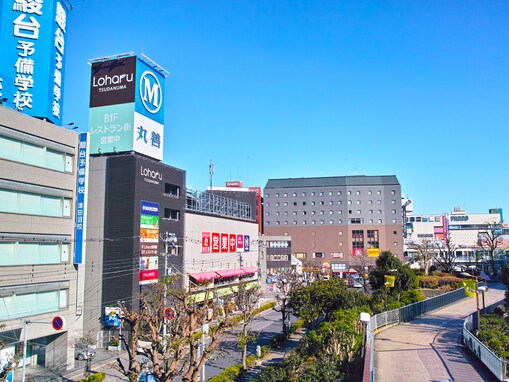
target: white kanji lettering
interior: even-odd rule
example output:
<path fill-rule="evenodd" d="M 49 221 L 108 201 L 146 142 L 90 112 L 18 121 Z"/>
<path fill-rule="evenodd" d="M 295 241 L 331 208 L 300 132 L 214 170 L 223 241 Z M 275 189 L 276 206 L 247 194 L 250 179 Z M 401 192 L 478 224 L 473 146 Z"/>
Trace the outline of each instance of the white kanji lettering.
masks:
<path fill-rule="evenodd" d="M 33 88 L 33 79 L 32 75 L 29 75 L 17 74 L 14 83 L 17 88 L 21 91 L 27 91 L 28 89 L 29 88 Z"/>
<path fill-rule="evenodd" d="M 56 68 L 60 70 L 62 69 L 63 65 L 62 60 L 63 62 L 62 55 L 60 55 L 57 51 L 56 55 L 55 60 L 56 58 Z"/>
<path fill-rule="evenodd" d="M 13 10 L 25 13 L 32 14 L 42 15 L 42 9 L 43 1 L 41 0 L 15 0 L 13 4 Z"/>
<path fill-rule="evenodd" d="M 58 101 L 54 100 L 53 103 L 52 111 L 53 115 L 54 116 L 59 119 L 60 119 L 60 105 Z"/>
<path fill-rule="evenodd" d="M 55 46 L 60 53 L 61 54 L 63 55 L 64 53 L 64 35 L 62 29 L 58 28 L 55 33 Z"/>
<path fill-rule="evenodd" d="M 14 65 L 16 69 L 17 73 L 24 74 L 33 74 L 34 62 L 34 60 L 26 58 L 18 58 L 18 59 L 15 65 Z"/>
<path fill-rule="evenodd" d="M 26 107 L 31 109 L 32 107 L 32 99 L 33 95 L 32 94 L 28 92 L 20 93 L 20 91 L 18 91 L 14 94 L 14 98 L 13 102 L 17 109 L 21 110 Z"/>
<path fill-rule="evenodd" d="M 66 26 L 66 12 L 60 2 L 57 2 L 55 20 L 58 26 L 65 32 Z"/>
<path fill-rule="evenodd" d="M 20 14 L 13 22 L 14 26 L 14 30 L 13 34 L 17 37 L 26 38 L 37 40 L 39 36 L 39 31 L 40 25 L 34 17 L 32 16 L 29 17 L 29 21 L 24 21 L 26 16 L 25 14 Z"/>
<path fill-rule="evenodd" d="M 17 49 L 22 51 L 17 55 L 21 57 L 26 57 L 30 56 L 35 52 L 34 43 L 34 42 L 19 40 L 18 42 Z"/>
<path fill-rule="evenodd" d="M 61 98 L 61 88 L 57 85 L 55 83 L 53 95 L 54 95 L 54 100 L 58 102 Z"/>
<path fill-rule="evenodd" d="M 54 76 L 55 84 L 61 87 L 62 83 L 62 76 L 61 72 L 57 69 L 55 69 L 54 74 Z"/>

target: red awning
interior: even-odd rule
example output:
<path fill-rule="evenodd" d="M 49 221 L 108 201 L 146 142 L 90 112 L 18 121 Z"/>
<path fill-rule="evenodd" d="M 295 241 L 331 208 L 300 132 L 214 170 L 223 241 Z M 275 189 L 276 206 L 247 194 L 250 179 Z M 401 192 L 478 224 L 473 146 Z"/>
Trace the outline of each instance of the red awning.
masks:
<path fill-rule="evenodd" d="M 222 278 L 233 277 L 237 277 L 244 274 L 244 272 L 240 269 L 229 269 L 227 270 L 222 270 L 214 271 Z"/>
<path fill-rule="evenodd" d="M 245 273 L 243 274 L 253 274 L 258 272 L 258 267 L 246 267 L 248 268 L 244 268 L 240 269 Z"/>
<path fill-rule="evenodd" d="M 190 273 L 189 276 L 193 278 L 198 282 L 210 281 L 211 280 L 218 278 L 218 274 L 217 276 L 216 272 L 213 272 L 209 271 L 211 272 L 194 273 Z"/>

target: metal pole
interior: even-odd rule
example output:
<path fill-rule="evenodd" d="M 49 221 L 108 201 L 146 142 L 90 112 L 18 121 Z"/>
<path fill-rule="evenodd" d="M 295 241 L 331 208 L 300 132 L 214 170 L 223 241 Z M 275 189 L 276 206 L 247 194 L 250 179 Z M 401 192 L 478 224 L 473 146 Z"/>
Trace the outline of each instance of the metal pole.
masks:
<path fill-rule="evenodd" d="M 23 339 L 23 356 L 22 375 L 22 382 L 25 382 L 26 363 L 27 343 L 27 337 L 28 325 L 29 321 L 25 319 L 24 323 L 24 327 L 23 332 L 24 330 Z"/>
<path fill-rule="evenodd" d="M 477 314 L 477 333 L 479 333 L 480 329 L 480 310 L 479 297 L 478 284 L 478 280 L 476 280 L 476 296 Z"/>
<path fill-rule="evenodd" d="M 205 334 L 203 330 L 202 329 L 201 346 L 201 353 L 202 357 L 204 356 L 205 348 Z M 205 374 L 205 362 L 204 362 L 202 367 L 201 376 L 201 382 L 205 382 L 206 381 Z"/>

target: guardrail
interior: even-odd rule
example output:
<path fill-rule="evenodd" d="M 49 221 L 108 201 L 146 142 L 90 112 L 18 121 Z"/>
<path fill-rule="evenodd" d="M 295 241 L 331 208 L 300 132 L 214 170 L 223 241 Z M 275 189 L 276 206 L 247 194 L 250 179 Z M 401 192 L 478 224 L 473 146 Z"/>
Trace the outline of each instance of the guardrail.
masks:
<path fill-rule="evenodd" d="M 363 382 L 375 382 L 374 363 L 374 331 L 378 328 L 393 324 L 397 324 L 413 320 L 425 314 L 460 300 L 466 297 L 464 290 L 465 289 L 462 288 L 425 300 L 415 303 L 393 310 L 380 313 L 371 317 L 370 321 L 367 325 L 366 336 L 366 345 L 365 353 Z"/>
<path fill-rule="evenodd" d="M 465 344 L 494 375 L 501 381 L 509 381 L 509 366 L 508 368 L 509 361 L 500 358 L 488 348 L 472 333 L 474 326 L 474 321 L 476 318 L 477 313 L 473 313 L 464 320 L 463 327 L 463 339 Z M 485 308 L 485 312 L 492 312 L 496 306 L 502 302 L 500 301 Z"/>

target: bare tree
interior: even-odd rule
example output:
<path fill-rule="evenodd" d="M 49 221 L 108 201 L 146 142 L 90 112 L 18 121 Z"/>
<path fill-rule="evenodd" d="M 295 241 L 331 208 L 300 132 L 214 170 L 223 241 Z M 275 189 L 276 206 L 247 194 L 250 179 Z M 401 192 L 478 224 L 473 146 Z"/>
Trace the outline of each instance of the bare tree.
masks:
<path fill-rule="evenodd" d="M 353 268 L 357 273 L 363 277 L 363 286 L 365 292 L 368 288 L 368 277 L 364 277 L 366 273 L 369 273 L 369 269 L 375 267 L 375 261 L 376 257 L 368 257 L 367 252 L 363 252 L 363 254 L 359 256 L 355 256 L 352 264 L 350 264 L 350 268 Z"/>
<path fill-rule="evenodd" d="M 425 275 L 429 275 L 429 270 L 433 262 L 436 257 L 437 252 L 436 247 L 437 247 L 434 241 L 425 239 L 421 243 L 417 243 L 412 247 L 417 250 L 416 260 L 424 271 Z"/>
<path fill-rule="evenodd" d="M 237 300 L 237 305 L 241 313 L 242 320 L 240 324 L 240 334 L 238 337 L 237 342 L 242 351 L 242 366 L 244 370 L 247 370 L 247 347 L 248 343 L 253 341 L 256 339 L 256 335 L 250 331 L 248 327 L 255 315 L 255 311 L 257 304 L 260 299 L 262 294 L 259 286 L 253 287 L 248 283 L 242 282 L 238 285 Z"/>
<path fill-rule="evenodd" d="M 290 271 L 280 275 L 279 276 L 276 282 L 277 289 L 276 298 L 276 305 L 273 309 L 278 312 L 281 312 L 282 318 L 282 333 L 284 338 L 288 338 L 289 332 L 287 322 L 289 322 L 290 310 L 291 310 L 289 304 L 291 291 L 298 287 L 298 286 L 302 285 L 302 277 L 294 271 Z"/>
<path fill-rule="evenodd" d="M 129 363 L 125 366 L 121 358 L 117 358 L 117 362 L 114 368 L 126 376 L 131 382 L 135 382 L 143 371 L 150 367 L 153 375 L 161 382 L 173 381 L 177 377 L 181 376 L 183 381 L 198 381 L 201 369 L 219 344 L 221 335 L 231 326 L 231 320 L 221 315 L 219 305 L 212 301 L 212 291 L 204 286 L 205 296 L 203 301 L 198 302 L 193 294 L 183 288 L 179 277 L 172 277 L 153 285 L 150 291 L 140 296 L 140 310 L 130 309 L 123 304 L 119 304 L 122 314 L 122 320 L 127 323 L 131 334 L 129 344 L 124 335 L 121 339 L 127 351 Z M 209 334 L 209 341 L 206 348 L 199 354 L 200 340 L 198 334 L 203 325 L 210 318 L 217 319 L 217 324 L 210 326 Z M 165 311 L 166 307 L 173 307 L 173 313 L 171 317 L 165 317 Z M 163 337 L 163 328 L 166 324 L 166 335 Z M 143 361 L 139 361 L 140 356 Z"/>
<path fill-rule="evenodd" d="M 457 258 L 456 252 L 458 248 L 451 240 L 450 234 L 448 234 L 442 242 L 435 242 L 434 245 L 435 250 L 433 260 L 443 271 L 448 273 L 453 271 Z"/>
<path fill-rule="evenodd" d="M 501 222 L 486 222 L 486 230 L 479 232 L 478 240 L 477 244 L 482 250 L 488 254 L 488 261 L 490 261 L 491 267 L 492 272 L 495 272 L 495 257 L 498 247 L 502 244 L 503 240 L 502 233 L 503 235 L 503 226 Z"/>

